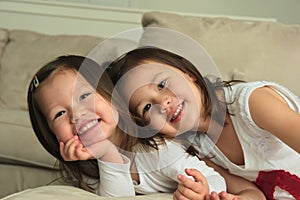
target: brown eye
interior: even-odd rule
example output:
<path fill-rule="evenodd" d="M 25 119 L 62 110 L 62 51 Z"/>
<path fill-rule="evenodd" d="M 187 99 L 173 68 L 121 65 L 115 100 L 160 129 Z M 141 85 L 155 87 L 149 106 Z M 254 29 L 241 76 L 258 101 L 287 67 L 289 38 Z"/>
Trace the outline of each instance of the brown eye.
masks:
<path fill-rule="evenodd" d="M 150 110 L 151 106 L 151 104 L 147 104 L 144 108 L 143 110 L 143 114 Z"/>
<path fill-rule="evenodd" d="M 79 100 L 83 100 L 88 97 L 91 93 L 86 93 L 82 95 L 79 97 Z"/>
<path fill-rule="evenodd" d="M 54 118 L 55 119 L 63 115 L 66 111 L 61 111 L 57 113 Z"/>
<path fill-rule="evenodd" d="M 158 85 L 158 90 L 162 90 L 165 86 L 167 81 L 165 80 L 161 81 Z"/>

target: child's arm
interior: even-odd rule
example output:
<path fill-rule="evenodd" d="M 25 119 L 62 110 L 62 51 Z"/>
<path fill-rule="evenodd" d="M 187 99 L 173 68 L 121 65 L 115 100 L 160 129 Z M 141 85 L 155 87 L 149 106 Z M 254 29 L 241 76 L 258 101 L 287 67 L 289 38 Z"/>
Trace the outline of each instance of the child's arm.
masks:
<path fill-rule="evenodd" d="M 98 160 L 99 173 L 100 179 L 100 183 L 96 192 L 97 193 L 102 196 L 135 196 L 135 191 L 130 172 L 130 161 L 127 157 L 123 156 L 124 164 L 118 164 L 109 162 L 105 162 Z"/>
<path fill-rule="evenodd" d="M 204 161 L 211 167 L 212 167 L 223 176 L 226 181 L 227 187 L 227 191 L 220 192 L 218 195 L 214 190 L 211 194 L 207 195 L 207 192 L 204 192 L 207 186 L 205 184 L 205 178 L 199 171 L 195 169 L 191 170 L 186 170 L 186 173 L 191 176 L 193 176 L 194 180 L 181 175 L 177 176 L 180 183 L 177 190 L 174 192 L 173 199 L 177 200 L 182 198 L 192 200 L 264 200 L 266 199 L 263 193 L 252 183 L 238 176 L 231 174 L 227 171 L 208 160 Z"/>
<path fill-rule="evenodd" d="M 270 88 L 266 87 L 255 89 L 250 96 L 249 101 L 249 107 L 251 115 L 255 123 L 261 128 L 270 132 L 296 151 L 300 154 L 300 114 L 296 112 L 289 108 L 287 104 L 282 97 Z"/>
<path fill-rule="evenodd" d="M 67 143 L 60 142 L 60 152 L 65 161 L 69 161 L 86 160 L 90 159 L 99 158 L 98 161 L 100 184 L 93 184 L 94 192 L 99 195 L 104 196 L 135 196 L 134 188 L 130 174 L 130 161 L 127 157 L 123 156 L 119 153 L 117 149 L 109 140 L 105 140 L 85 148 L 77 136 L 75 136 L 66 142 Z M 119 156 L 122 159 L 119 162 Z M 92 183 L 95 183 L 95 180 L 92 180 Z M 118 187 L 114 186 L 118 185 Z"/>
<path fill-rule="evenodd" d="M 186 173 L 186 168 L 191 169 L 191 168 L 196 169 L 201 172 L 207 182 L 208 187 L 207 194 L 211 191 L 215 191 L 220 192 L 226 190 L 226 184 L 224 178 L 217 172 L 213 168 L 208 166 L 205 162 L 201 160 L 196 156 L 189 155 L 184 148 L 183 148 L 180 143 L 173 142 L 167 142 L 167 147 L 162 147 L 159 151 L 159 166 L 161 166 L 160 172 L 165 176 L 170 178 L 177 182 L 178 182 L 177 175 Z"/>
<path fill-rule="evenodd" d="M 238 200 L 238 197 L 233 195 L 226 192 L 222 192 L 218 193 L 214 191 L 209 194 L 209 187 L 205 178 L 199 170 L 195 169 L 186 169 L 185 171 L 187 175 L 191 176 L 195 179 L 193 180 L 181 174 L 180 173 L 177 177 L 180 182 L 177 189 L 174 193 L 173 196 L 173 200 L 178 200 L 182 199 L 191 200 Z"/>

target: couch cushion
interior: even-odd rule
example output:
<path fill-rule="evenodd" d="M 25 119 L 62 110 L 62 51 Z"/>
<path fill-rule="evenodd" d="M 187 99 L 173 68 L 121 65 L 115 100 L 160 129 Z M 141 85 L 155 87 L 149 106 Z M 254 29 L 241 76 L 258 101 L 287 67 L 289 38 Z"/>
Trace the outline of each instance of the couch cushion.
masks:
<path fill-rule="evenodd" d="M 0 152 L 0 162 L 5 163 L 23 165 L 29 166 L 40 167 L 51 169 L 55 168 L 56 159 L 45 150 L 39 142 L 34 133 L 31 127 L 29 119 L 28 111 L 17 110 L 0 108 L 0 125 L 1 129 Z"/>
<path fill-rule="evenodd" d="M 261 80 L 268 80 L 277 82 L 289 88 L 299 96 L 300 96 L 299 78 L 300 72 L 300 25 L 285 25 L 280 23 L 270 22 L 248 22 L 226 18 L 192 17 L 186 17 L 176 14 L 157 12 L 148 12 L 143 15 L 142 23 L 144 27 L 159 27 L 173 29 L 191 37 L 201 44 L 208 52 L 217 65 L 222 75 L 224 80 L 235 79 L 243 79 L 248 81 Z"/>
<path fill-rule="evenodd" d="M 29 188 L 33 188 L 50 184 L 55 185 L 64 185 L 65 183 L 59 178 L 60 174 L 57 170 L 53 170 L 42 168 L 34 168 L 25 166 L 17 165 L 4 164 L 0 164 L 0 181 L 1 179 L 0 186 L 1 190 L 0 191 L 0 198 Z"/>
<path fill-rule="evenodd" d="M 120 199 L 125 200 L 137 199 L 144 200 L 154 200 L 152 199 L 161 200 L 167 200 L 172 199 L 172 194 L 166 193 L 157 193 L 146 195 L 141 195 L 133 197 L 108 197 L 98 196 L 92 193 L 74 187 L 68 186 L 42 186 L 44 187 L 39 187 L 34 189 L 30 189 L 11 195 L 4 198 L 1 200 L 20 200 L 18 199 L 27 200 L 42 200 L 40 199 L 47 200 L 61 199 L 68 200 L 95 200 L 99 199 L 116 200 Z"/>
<path fill-rule="evenodd" d="M 8 41 L 8 31 L 4 29 L 0 29 L 0 61 L 2 57 L 2 54 L 6 45 Z M 1 69 L 1 65 L 0 67 Z"/>
<path fill-rule="evenodd" d="M 0 83 L 0 106 L 4 107 L 22 109 L 27 109 L 27 105 L 26 98 L 28 85 L 32 77 L 41 66 L 61 55 L 71 54 L 86 55 L 97 45 L 104 39 L 90 36 L 52 35 L 47 35 L 34 32 L 19 30 L 11 30 L 9 33 L 9 42 L 6 47 L 1 60 Z"/>

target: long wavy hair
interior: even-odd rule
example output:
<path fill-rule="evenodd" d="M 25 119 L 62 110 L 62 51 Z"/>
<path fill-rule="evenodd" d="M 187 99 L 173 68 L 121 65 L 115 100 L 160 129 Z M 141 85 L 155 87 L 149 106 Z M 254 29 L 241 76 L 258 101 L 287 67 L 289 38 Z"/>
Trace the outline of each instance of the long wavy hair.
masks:
<path fill-rule="evenodd" d="M 37 98 L 35 98 L 35 93 L 39 85 L 51 75 L 60 70 L 71 70 L 82 75 L 96 90 L 107 102 L 111 103 L 112 101 L 117 104 L 116 107 L 120 109 L 125 106 L 117 94 L 112 95 L 112 93 L 114 86 L 109 76 L 105 73 L 104 68 L 91 59 L 82 56 L 72 55 L 68 55 L 66 56 L 61 56 L 45 65 L 39 69 L 32 80 L 27 93 L 27 100 L 30 118 L 33 129 L 36 136 L 45 149 L 58 160 L 61 174 L 64 180 L 71 183 L 76 186 L 89 191 L 93 190 L 92 184 L 97 184 L 99 180 L 99 171 L 97 161 L 98 160 L 94 159 L 83 161 L 64 161 L 59 151 L 59 143 L 54 133 L 50 129 L 46 119 L 38 105 Z M 134 132 L 129 126 L 127 130 L 121 130 L 118 125 L 116 128 L 116 133 L 121 139 L 120 149 L 131 152 L 137 141 L 137 139 L 131 135 L 124 133 Z M 120 116 L 118 124 L 122 124 L 122 127 L 126 127 L 126 117 L 122 117 L 124 112 L 122 110 L 118 110 Z M 94 183 L 87 183 L 86 178 L 96 179 Z M 99 75 L 103 75 L 100 78 Z"/>

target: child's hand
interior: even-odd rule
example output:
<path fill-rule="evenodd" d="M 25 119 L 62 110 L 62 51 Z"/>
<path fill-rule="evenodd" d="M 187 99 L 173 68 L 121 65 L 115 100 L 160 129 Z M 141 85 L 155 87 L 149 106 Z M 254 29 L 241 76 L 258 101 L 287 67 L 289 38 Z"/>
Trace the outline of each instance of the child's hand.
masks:
<path fill-rule="evenodd" d="M 243 200 L 243 198 L 238 198 L 240 197 L 230 194 L 226 193 L 228 192 L 222 191 L 224 192 L 220 192 L 218 195 L 216 192 L 212 192 L 210 195 L 206 195 L 205 198 L 205 200 Z"/>
<path fill-rule="evenodd" d="M 59 143 L 60 147 L 60 153 L 64 160 L 67 161 L 68 161 L 87 160 L 92 158 L 93 157 L 83 146 L 77 135 L 70 139 L 65 143 L 61 142 Z"/>
<path fill-rule="evenodd" d="M 187 175 L 191 176 L 195 179 L 193 180 L 181 174 L 179 174 L 177 178 L 180 182 L 176 191 L 174 192 L 173 197 L 174 200 L 184 199 L 199 200 L 204 200 L 205 196 L 210 194 L 209 193 L 209 187 L 205 177 L 197 170 L 195 169 L 186 169 L 185 171 Z"/>
<path fill-rule="evenodd" d="M 124 162 L 123 159 L 120 154 L 117 147 L 110 141 L 110 140 L 106 139 L 102 141 L 98 141 L 98 142 L 93 144 L 86 147 L 87 151 L 91 153 L 93 156 L 93 157 L 101 160 L 105 162 L 118 163 L 122 163 Z"/>
<path fill-rule="evenodd" d="M 94 158 L 96 158 L 106 162 L 119 163 L 123 163 L 123 159 L 119 153 L 117 148 L 116 147 L 113 143 L 106 139 L 102 140 L 104 141 L 99 141 L 86 147 L 84 147 L 82 141 L 77 137 L 79 136 L 75 136 L 66 142 L 67 143 L 60 142 L 60 153 L 65 161 L 69 161 L 86 160 Z"/>
<path fill-rule="evenodd" d="M 79 135 L 79 140 L 83 146 L 85 151 L 81 155 L 85 158 L 93 158 L 98 159 L 105 162 L 118 163 L 122 164 L 124 162 L 123 158 L 120 154 L 117 147 L 108 139 L 109 133 L 103 132 L 100 127 L 98 127 Z"/>

